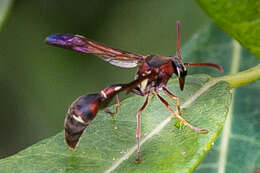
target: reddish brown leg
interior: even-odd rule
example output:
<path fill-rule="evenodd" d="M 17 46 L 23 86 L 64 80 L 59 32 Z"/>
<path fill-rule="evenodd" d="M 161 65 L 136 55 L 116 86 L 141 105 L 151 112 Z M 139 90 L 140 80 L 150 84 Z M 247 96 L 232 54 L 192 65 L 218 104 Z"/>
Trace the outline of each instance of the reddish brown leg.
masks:
<path fill-rule="evenodd" d="M 112 115 L 117 113 L 120 106 L 120 101 L 118 93 L 116 96 L 116 107 L 114 112 L 110 111 L 107 107 L 105 110 L 105 112 L 108 113 Z"/>
<path fill-rule="evenodd" d="M 188 127 L 194 131 L 198 133 L 206 133 L 209 131 L 206 129 L 202 129 L 195 127 L 190 124 L 177 113 L 174 111 L 175 110 L 171 108 L 167 101 L 158 94 L 158 92 L 156 92 L 157 97 L 158 97 L 163 104 L 167 107 L 169 111 L 173 113 L 184 125 Z"/>
<path fill-rule="evenodd" d="M 171 98 L 175 100 L 176 100 L 176 104 L 177 110 L 179 115 L 181 115 L 180 104 L 179 98 L 170 92 L 166 87 L 162 87 L 163 90 L 165 94 L 169 96 Z"/>
<path fill-rule="evenodd" d="M 136 161 L 137 163 L 140 162 L 141 158 L 140 142 L 141 132 L 141 113 L 144 109 L 148 103 L 149 98 L 150 94 L 149 92 L 146 96 L 146 99 L 143 105 L 138 111 L 136 116 L 137 124 L 136 134 L 137 146 L 137 157 Z"/>

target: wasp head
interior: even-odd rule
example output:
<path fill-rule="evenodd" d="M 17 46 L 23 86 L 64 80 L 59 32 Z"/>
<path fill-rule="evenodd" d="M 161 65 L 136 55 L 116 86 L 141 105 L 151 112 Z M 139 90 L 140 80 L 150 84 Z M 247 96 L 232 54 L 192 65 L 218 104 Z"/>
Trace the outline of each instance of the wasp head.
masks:
<path fill-rule="evenodd" d="M 185 78 L 187 74 L 187 70 L 185 66 L 181 60 L 182 59 L 180 59 L 175 56 L 173 57 L 171 57 L 171 61 L 174 69 L 174 73 L 175 73 L 179 80 L 179 85 L 181 90 L 183 90 L 185 82 Z"/>

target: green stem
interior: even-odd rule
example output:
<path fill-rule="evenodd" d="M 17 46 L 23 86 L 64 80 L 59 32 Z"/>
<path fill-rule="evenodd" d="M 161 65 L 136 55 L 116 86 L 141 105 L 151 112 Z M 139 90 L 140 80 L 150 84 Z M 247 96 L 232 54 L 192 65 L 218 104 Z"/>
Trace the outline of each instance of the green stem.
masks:
<path fill-rule="evenodd" d="M 254 67 L 244 71 L 234 74 L 224 76 L 216 78 L 219 81 L 225 81 L 229 83 L 232 88 L 236 88 L 246 84 L 250 83 L 259 79 L 260 79 L 260 65 L 258 65 Z"/>

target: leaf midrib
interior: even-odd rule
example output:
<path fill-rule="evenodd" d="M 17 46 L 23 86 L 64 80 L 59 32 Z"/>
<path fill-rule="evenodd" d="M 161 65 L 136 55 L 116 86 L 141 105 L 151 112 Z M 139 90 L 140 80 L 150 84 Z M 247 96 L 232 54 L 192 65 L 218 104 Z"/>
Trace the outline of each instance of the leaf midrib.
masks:
<path fill-rule="evenodd" d="M 231 102 L 231 104 L 228 115 L 223 128 L 221 139 L 220 149 L 219 158 L 217 165 L 218 165 L 217 170 L 218 168 L 218 173 L 224 173 L 227 161 L 228 146 L 231 134 L 232 124 L 232 117 L 234 105 L 234 99 L 232 99 Z M 232 52 L 232 56 L 231 69 L 230 74 L 234 74 L 238 72 L 239 70 L 239 64 L 241 56 L 241 47 L 237 41 L 233 39 L 232 42 L 233 48 Z M 235 89 L 232 89 L 233 97 L 235 92 Z"/>

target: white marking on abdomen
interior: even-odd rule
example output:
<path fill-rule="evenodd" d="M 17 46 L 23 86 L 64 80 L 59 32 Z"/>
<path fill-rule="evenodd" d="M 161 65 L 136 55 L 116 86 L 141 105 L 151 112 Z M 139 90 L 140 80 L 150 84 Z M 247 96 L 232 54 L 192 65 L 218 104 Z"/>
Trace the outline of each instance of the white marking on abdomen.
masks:
<path fill-rule="evenodd" d="M 85 124 L 84 120 L 79 116 L 77 116 L 73 114 L 73 116 L 74 120 L 75 120 L 81 123 Z"/>
<path fill-rule="evenodd" d="M 108 98 L 107 97 L 106 93 L 102 90 L 101 93 L 102 94 L 104 98 Z"/>

